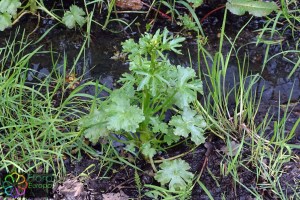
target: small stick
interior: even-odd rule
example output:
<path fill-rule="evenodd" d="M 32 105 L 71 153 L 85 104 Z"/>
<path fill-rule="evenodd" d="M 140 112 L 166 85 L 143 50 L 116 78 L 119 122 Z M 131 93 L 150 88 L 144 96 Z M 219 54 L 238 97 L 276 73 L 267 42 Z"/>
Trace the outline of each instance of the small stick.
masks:
<path fill-rule="evenodd" d="M 146 3 L 142 2 L 142 4 L 151 9 L 157 12 L 162 16 L 166 18 L 170 21 L 172 20 L 172 18 L 166 14 L 151 6 Z"/>
<path fill-rule="evenodd" d="M 184 156 L 195 150 L 198 146 L 195 147 L 188 151 L 181 154 L 177 155 L 176 156 L 165 159 L 159 160 L 154 160 L 153 163 L 161 163 L 165 161 L 168 161 L 176 159 Z"/>
<path fill-rule="evenodd" d="M 213 13 L 223 8 L 225 8 L 226 5 L 223 5 L 211 11 L 204 16 L 200 21 L 200 23 L 204 23 L 202 22 Z"/>

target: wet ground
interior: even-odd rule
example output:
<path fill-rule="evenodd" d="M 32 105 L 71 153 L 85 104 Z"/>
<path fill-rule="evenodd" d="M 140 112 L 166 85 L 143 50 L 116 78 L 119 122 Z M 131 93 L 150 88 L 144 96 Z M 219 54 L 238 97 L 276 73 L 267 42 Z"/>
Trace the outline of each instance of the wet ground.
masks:
<path fill-rule="evenodd" d="M 120 195 L 120 199 L 137 198 L 138 194 L 134 178 L 135 170 L 128 166 L 115 165 L 113 170 L 104 175 L 111 178 L 98 178 L 104 176 L 103 172 L 98 172 L 101 167 L 99 159 L 92 159 L 85 154 L 81 161 L 74 161 L 68 158 L 66 162 L 69 175 L 55 189 L 55 199 L 71 198 L 79 194 L 78 199 L 88 198 L 93 199 L 118 199 L 115 195 Z M 257 85 L 259 94 L 264 85 L 261 105 L 257 117 L 258 122 L 262 120 L 268 110 L 277 118 L 279 101 L 282 106 L 279 110 L 289 109 L 291 114 L 287 122 L 287 131 L 291 130 L 294 123 L 300 116 L 300 69 L 289 79 L 287 78 L 294 65 L 280 55 L 268 62 L 262 74 L 262 78 Z M 128 66 L 121 60 L 112 59 L 121 51 L 120 45 L 122 41 L 133 37 L 137 38 L 142 28 L 133 24 L 132 31 L 128 30 L 117 34 L 95 28 L 91 35 L 91 42 L 89 47 L 76 65 L 75 73 L 79 75 L 85 73 L 84 78 L 98 80 L 110 88 L 114 88 L 114 81 L 124 72 L 128 70 Z M 203 166 L 208 163 L 200 179 L 215 199 L 222 199 L 222 195 L 228 199 L 254 199 L 247 190 L 240 186 L 235 184 L 230 176 L 226 177 L 221 176 L 220 167 L 224 156 L 218 151 L 224 146 L 223 142 L 213 136 L 209 136 L 209 144 L 213 146 L 210 154 L 206 158 L 207 149 L 203 144 L 194 151 L 182 158 L 189 162 L 192 167 L 192 172 L 199 174 Z M 82 31 L 67 30 L 63 25 L 58 25 L 37 45 L 43 45 L 44 51 L 52 48 L 62 66 L 63 60 L 58 56 L 66 54 L 71 67 L 83 43 Z M 222 11 L 210 17 L 203 25 L 204 31 L 208 37 L 208 51 L 215 52 L 218 46 L 218 35 L 221 26 L 223 13 Z M 260 71 L 264 56 L 266 45 L 248 44 L 240 52 L 246 52 L 250 59 L 249 71 L 255 73 Z M 190 66 L 187 50 L 189 49 L 195 69 L 197 65 L 196 41 L 192 36 L 185 41 L 183 49 L 184 55 L 171 57 L 172 62 L 186 66 Z M 287 173 L 282 178 L 283 187 L 288 193 L 292 191 L 288 184 L 294 185 L 293 180 L 300 180 L 300 166 L 299 162 L 289 162 L 284 169 Z M 49 55 L 41 55 L 33 58 L 31 65 L 40 78 L 47 75 L 51 70 L 53 66 Z M 291 37 L 291 33 L 285 33 L 286 37 L 282 43 L 271 47 L 269 54 L 271 56 L 284 50 L 293 49 L 299 49 L 299 44 L 300 32 Z M 257 34 L 252 31 L 262 26 L 263 21 L 259 19 L 254 19 L 238 39 L 238 46 L 256 41 Z M 230 38 L 234 38 L 238 30 L 242 27 L 249 16 L 237 17 L 229 14 L 226 32 Z M 150 184 L 155 183 L 152 176 L 151 166 L 138 160 L 136 165 L 144 171 L 139 173 L 142 183 Z M 257 183 L 256 175 L 241 167 L 238 171 L 241 178 L 240 182 L 249 188 Z M 54 21 L 50 19 L 42 19 L 37 29 L 31 34 L 30 39 L 37 40 L 43 33 L 54 25 Z M 36 17 L 27 16 L 18 24 L 22 26 L 19 32 L 25 30 L 28 34 L 36 28 Z M 198 185 L 192 193 L 192 199 L 209 199 Z M 236 66 L 233 62 L 228 69 L 228 85 L 234 84 L 230 76 L 239 74 Z M 17 32 L 15 27 L 0 34 L 0 46 L 4 45 L 4 39 Z M 188 146 L 174 149 L 164 156 L 166 158 L 189 150 Z M 158 21 L 152 30 L 166 26 L 175 31 L 177 27 L 168 22 L 163 22 Z M 77 177 L 92 164 L 95 171 L 87 177 Z M 289 143 L 300 144 L 300 126 L 298 126 L 295 137 Z M 274 199 L 267 191 L 259 191 L 268 199 Z M 285 108 L 290 96 L 293 107 Z M 287 58 L 294 60 L 296 55 L 288 53 Z M 224 47 L 225 52 L 231 46 L 225 42 Z M 120 16 L 128 20 L 132 17 L 125 14 Z M 199 17 L 206 13 L 202 10 L 198 10 Z M 141 19 L 140 24 L 148 22 Z M 125 155 L 128 159 L 132 159 L 129 155 Z M 299 150 L 293 153 L 299 155 Z M 28 80 L 32 81 L 29 75 Z"/>

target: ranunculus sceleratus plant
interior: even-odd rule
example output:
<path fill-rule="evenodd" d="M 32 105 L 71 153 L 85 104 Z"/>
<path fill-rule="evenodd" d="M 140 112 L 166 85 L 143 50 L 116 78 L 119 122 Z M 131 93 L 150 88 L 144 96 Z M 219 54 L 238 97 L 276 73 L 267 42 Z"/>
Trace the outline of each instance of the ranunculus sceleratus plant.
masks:
<path fill-rule="evenodd" d="M 169 50 L 181 55 L 180 47 L 185 38 L 179 37 L 174 37 L 165 29 L 162 33 L 159 29 L 154 35 L 147 33 L 136 42 L 132 39 L 127 40 L 122 44 L 124 53 L 128 54 L 130 73 L 124 73 L 118 82 L 123 86 L 118 89 L 113 90 L 108 97 L 97 106 L 91 113 L 81 120 L 79 125 L 85 136 L 94 144 L 98 142 L 100 137 L 114 137 L 115 134 L 119 134 L 126 138 L 124 142 L 128 151 L 135 152 L 137 147 L 145 158 L 151 161 L 156 152 L 165 146 L 175 144 L 181 137 L 190 138 L 197 146 L 205 141 L 204 132 L 207 125 L 203 117 L 193 109 L 192 103 L 197 100 L 197 95 L 202 93 L 202 83 L 192 68 L 172 65 L 165 54 Z M 169 121 L 165 121 L 166 111 L 173 110 L 176 112 Z M 175 186 L 171 184 L 169 188 L 181 188 L 186 185 L 187 180 L 182 179 L 182 185 Z M 156 180 L 160 180 L 162 170 Z M 168 171 L 165 166 L 163 170 Z M 181 159 L 180 163 L 185 162 Z"/>

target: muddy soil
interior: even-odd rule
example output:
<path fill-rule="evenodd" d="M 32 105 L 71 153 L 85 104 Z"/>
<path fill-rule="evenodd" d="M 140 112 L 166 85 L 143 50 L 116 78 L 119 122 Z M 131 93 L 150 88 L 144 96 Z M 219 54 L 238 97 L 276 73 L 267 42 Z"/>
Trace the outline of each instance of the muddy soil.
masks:
<path fill-rule="evenodd" d="M 135 170 L 129 166 L 121 165 L 113 165 L 112 170 L 106 171 L 107 167 L 102 169 L 100 159 L 84 155 L 80 161 L 69 158 L 65 161 L 68 174 L 54 190 L 55 199 L 107 199 L 138 198 L 139 195 L 134 178 Z M 76 66 L 75 74 L 84 74 L 84 78 L 98 80 L 110 88 L 115 88 L 115 81 L 120 75 L 128 70 L 128 66 L 121 60 L 112 59 L 120 50 L 120 43 L 128 38 L 137 38 L 147 21 L 140 16 L 138 20 L 142 25 L 138 27 L 133 24 L 132 31 L 128 30 L 117 34 L 95 28 L 92 33 L 90 46 L 86 49 L 85 53 Z M 296 71 L 290 79 L 286 78 L 294 66 L 279 55 L 267 64 L 262 74 L 262 79 L 257 85 L 258 94 L 263 92 L 262 99 L 257 118 L 258 122 L 262 120 L 268 110 L 277 118 L 285 108 L 292 112 L 287 121 L 287 131 L 291 130 L 294 123 L 300 116 L 300 70 Z M 221 175 L 221 164 L 227 163 L 223 160 L 224 154 L 219 150 L 224 146 L 224 142 L 214 136 L 208 135 L 208 144 L 199 146 L 195 151 L 183 157 L 190 164 L 193 173 L 198 174 L 203 170 L 200 181 L 204 184 L 215 199 L 227 198 L 225 199 L 253 199 L 252 195 L 243 187 L 235 184 L 230 176 L 225 177 Z M 58 25 L 37 45 L 43 45 L 44 50 L 52 49 L 56 52 L 55 56 L 63 63 L 59 55 L 66 55 L 71 66 L 83 44 L 82 31 L 67 30 L 63 25 Z M 212 52 L 216 51 L 218 47 L 218 35 L 222 22 L 223 12 L 220 11 L 208 18 L 203 24 L 204 31 L 208 37 L 208 50 Z M 266 45 L 261 45 L 250 44 L 241 49 L 241 55 L 248 53 L 250 60 L 250 73 L 260 72 L 264 56 Z M 281 178 L 283 188 L 287 194 L 292 193 L 292 189 L 300 178 L 300 161 L 296 162 L 290 162 L 283 168 L 286 172 Z M 195 69 L 197 65 L 197 51 L 195 39 L 191 37 L 186 40 L 183 49 L 184 55 L 171 57 L 172 62 L 186 66 L 190 65 L 186 50 L 189 50 Z M 33 58 L 31 66 L 40 78 L 47 75 L 52 69 L 50 56 L 40 55 Z M 262 26 L 264 21 L 258 18 L 253 20 L 239 38 L 237 46 L 256 41 L 257 33 L 252 31 Z M 286 37 L 282 45 L 273 45 L 268 55 L 274 55 L 282 50 L 295 49 L 300 36 L 300 31 L 293 36 L 288 31 L 284 36 Z M 248 16 L 239 17 L 229 14 L 226 33 L 230 38 L 234 38 L 238 31 L 250 17 Z M 144 171 L 138 173 L 143 184 L 157 184 L 153 178 L 152 166 L 137 158 L 136 165 Z M 256 174 L 244 168 L 238 169 L 241 183 L 250 188 L 257 184 Z M 36 30 L 30 35 L 30 39 L 36 40 L 47 30 L 53 26 L 54 22 L 50 19 L 44 18 Z M 26 16 L 19 22 L 20 28 L 19 33 L 25 30 L 27 34 L 36 28 L 36 17 Z M 201 187 L 196 186 L 191 195 L 191 199 L 209 199 Z M 166 158 L 188 151 L 190 146 L 186 145 L 159 156 Z M 166 26 L 171 30 L 176 31 L 177 26 L 160 18 L 152 30 Z M 228 86 L 235 84 L 230 77 L 238 74 L 237 67 L 233 62 L 228 71 Z M 4 39 L 15 33 L 18 28 L 15 27 L 0 34 L 0 45 L 4 46 Z M 94 172 L 87 177 L 78 177 L 83 171 L 93 164 Z M 296 131 L 296 135 L 289 143 L 300 144 L 300 125 Z M 196 10 L 199 17 L 204 16 L 208 9 L 213 9 L 207 5 L 203 9 Z M 267 199 L 275 199 L 268 191 L 259 191 Z M 133 17 L 123 13 L 120 18 L 130 21 Z M 288 101 L 291 93 L 290 101 L 294 104 L 289 108 L 284 107 Z M 225 52 L 230 49 L 230 44 L 225 41 L 224 46 Z M 124 153 L 126 160 L 135 160 L 132 156 Z M 213 147 L 207 156 L 207 145 Z M 295 55 L 289 54 L 290 59 L 294 59 Z M 252 166 L 247 166 L 251 170 L 255 171 Z M 142 192 L 146 192 L 148 188 L 143 188 Z M 300 154 L 296 149 L 293 154 Z M 93 93 L 92 89 L 85 92 Z M 282 106 L 278 109 L 279 101 Z M 245 156 L 250 152 L 244 152 Z M 27 81 L 31 81 L 29 76 Z M 262 91 L 263 85 L 265 89 Z M 122 152 L 122 148 L 118 149 Z"/>

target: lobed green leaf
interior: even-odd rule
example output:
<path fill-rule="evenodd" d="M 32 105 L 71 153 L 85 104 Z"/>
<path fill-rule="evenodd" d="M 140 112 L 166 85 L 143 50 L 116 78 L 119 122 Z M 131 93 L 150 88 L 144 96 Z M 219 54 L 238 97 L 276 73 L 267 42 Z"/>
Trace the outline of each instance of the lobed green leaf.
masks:
<path fill-rule="evenodd" d="M 11 15 L 5 12 L 6 13 L 0 13 L 0 31 L 4 31 L 6 28 L 11 27 L 12 23 L 11 19 L 12 17 Z"/>
<path fill-rule="evenodd" d="M 0 3 L 0 12 L 3 13 L 7 13 L 13 16 L 17 14 L 17 9 L 21 6 L 21 2 L 18 0 L 1 0 Z"/>
<path fill-rule="evenodd" d="M 154 178 L 163 185 L 169 183 L 169 190 L 174 191 L 180 191 L 185 190 L 188 184 L 191 183 L 192 180 L 194 176 L 191 172 L 187 171 L 191 169 L 188 163 L 181 159 L 175 159 L 177 160 L 165 161 L 159 166 L 161 168 L 157 173 Z"/>
<path fill-rule="evenodd" d="M 204 119 L 201 115 L 197 114 L 197 112 L 193 110 L 188 107 L 185 107 L 183 111 L 182 115 L 177 115 L 172 117 L 169 123 L 169 125 L 174 126 L 174 134 L 180 136 L 187 138 L 191 132 L 191 140 L 197 145 L 199 145 L 205 142 L 204 132 L 207 125 Z"/>
<path fill-rule="evenodd" d="M 86 18 L 84 16 L 87 14 L 82 10 L 84 9 L 77 7 L 79 6 L 73 5 L 70 7 L 70 11 L 65 12 L 64 16 L 63 17 L 62 21 L 67 27 L 71 29 L 75 27 L 77 23 L 81 28 L 86 22 Z"/>
<path fill-rule="evenodd" d="M 234 14 L 239 15 L 243 15 L 246 13 L 244 12 L 249 12 L 249 14 L 259 17 L 265 16 L 270 14 L 272 12 L 277 10 L 279 8 L 278 7 L 275 2 L 268 2 L 249 0 L 228 0 L 227 4 L 226 2 L 226 7 L 228 10 Z"/>

